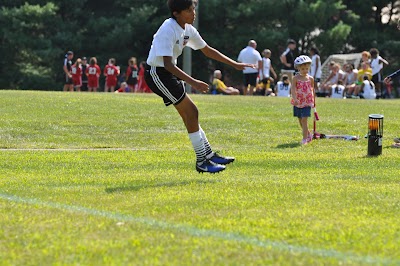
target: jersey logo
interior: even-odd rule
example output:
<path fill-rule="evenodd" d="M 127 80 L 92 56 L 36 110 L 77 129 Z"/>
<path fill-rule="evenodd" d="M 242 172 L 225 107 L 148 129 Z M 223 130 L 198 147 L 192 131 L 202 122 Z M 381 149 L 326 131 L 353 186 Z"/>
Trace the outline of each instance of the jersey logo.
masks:
<path fill-rule="evenodd" d="M 189 39 L 189 36 L 184 36 L 184 40 L 183 45 L 184 46 L 188 43 Z"/>

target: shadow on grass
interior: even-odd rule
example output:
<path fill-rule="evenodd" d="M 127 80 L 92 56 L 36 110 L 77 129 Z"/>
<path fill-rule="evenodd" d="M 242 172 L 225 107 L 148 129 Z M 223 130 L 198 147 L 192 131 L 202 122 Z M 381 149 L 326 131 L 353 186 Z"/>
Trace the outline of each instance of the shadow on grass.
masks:
<path fill-rule="evenodd" d="M 299 142 L 291 142 L 293 143 L 289 143 L 281 144 L 277 145 L 276 148 L 281 149 L 291 148 L 295 148 L 301 146 Z"/>
<path fill-rule="evenodd" d="M 188 181 L 184 181 L 176 182 L 174 181 L 161 183 L 151 184 L 145 184 L 129 186 L 123 186 L 112 188 L 106 188 L 105 191 L 107 193 L 123 192 L 134 191 L 138 191 L 142 189 L 150 188 L 167 187 L 174 187 L 187 185 L 194 184 L 210 184 L 219 182 L 221 181 L 211 180 L 192 180 Z"/>

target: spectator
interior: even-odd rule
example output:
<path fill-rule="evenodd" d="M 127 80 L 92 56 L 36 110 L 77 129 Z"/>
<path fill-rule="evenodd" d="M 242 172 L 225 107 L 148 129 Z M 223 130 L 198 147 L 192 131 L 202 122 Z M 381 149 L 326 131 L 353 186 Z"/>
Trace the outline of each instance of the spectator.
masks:
<path fill-rule="evenodd" d="M 117 79 L 120 72 L 119 68 L 115 66 L 115 62 L 116 62 L 114 58 L 110 58 L 108 62 L 108 65 L 105 66 L 103 73 L 105 76 L 106 77 L 105 92 L 109 92 L 108 91 L 112 92 L 114 91 L 116 86 L 117 86 Z"/>
<path fill-rule="evenodd" d="M 289 81 L 292 82 L 292 79 L 295 72 L 294 61 L 297 55 L 296 48 L 296 43 L 293 39 L 289 39 L 287 42 L 287 47 L 280 57 L 280 59 L 283 65 L 283 69 L 281 70 L 281 74 L 285 74 L 288 75 Z"/>
<path fill-rule="evenodd" d="M 367 75 L 366 74 L 363 78 L 363 84 L 360 86 L 358 91 L 356 91 L 356 98 L 360 98 L 361 97 L 367 99 L 376 99 L 377 96 L 375 88 L 375 84 L 371 81 Z"/>
<path fill-rule="evenodd" d="M 359 64 L 358 69 L 361 69 L 362 68 L 362 64 L 365 63 L 370 64 L 371 54 L 367 51 L 363 51 L 361 54 L 362 58 L 361 56 L 361 60 Z"/>
<path fill-rule="evenodd" d="M 332 85 L 331 88 L 330 97 L 333 98 L 340 99 L 344 98 L 345 88 L 345 87 L 342 80 L 339 80 L 337 83 L 337 84 Z"/>
<path fill-rule="evenodd" d="M 370 51 L 371 57 L 371 63 L 370 63 L 372 70 L 372 81 L 375 85 L 376 93 L 378 98 L 382 97 L 381 96 L 381 91 L 383 78 L 382 77 L 382 70 L 384 66 L 385 65 L 389 65 L 388 61 L 387 61 L 379 55 L 379 53 L 378 49 L 374 48 L 373 47 Z"/>
<path fill-rule="evenodd" d="M 247 95 L 247 91 L 249 87 L 250 91 L 249 94 L 253 96 L 254 88 L 255 88 L 257 84 L 258 68 L 261 69 L 262 61 L 262 59 L 260 53 L 256 50 L 257 44 L 255 40 L 250 40 L 247 47 L 241 50 L 238 57 L 238 62 L 241 62 L 246 64 L 250 64 L 258 66 L 257 70 L 257 68 L 246 67 L 243 71 L 244 77 L 244 82 L 243 95 Z"/>
<path fill-rule="evenodd" d="M 293 84 L 291 87 L 291 94 L 292 98 L 291 103 L 293 106 L 293 110 L 294 116 L 298 118 L 299 123 L 302 129 L 302 133 L 303 137 L 301 144 L 304 145 L 312 141 L 312 135 L 308 129 L 308 119 L 311 115 L 311 109 L 314 105 L 314 88 L 313 86 L 314 82 L 312 77 L 308 75 L 312 60 L 308 56 L 302 55 L 295 59 L 294 63 L 299 72 L 300 73 L 293 78 Z"/>
<path fill-rule="evenodd" d="M 213 85 L 217 91 L 218 92 L 227 95 L 236 95 L 240 94 L 240 92 L 239 90 L 232 87 L 230 87 L 226 86 L 224 82 L 221 80 L 222 76 L 222 74 L 220 70 L 215 70 L 214 72 L 214 76 Z"/>
<path fill-rule="evenodd" d="M 282 80 L 277 82 L 276 91 L 277 96 L 280 97 L 290 97 L 291 84 L 289 80 L 289 77 L 285 74 L 283 75 L 282 75 L 281 79 Z"/>
<path fill-rule="evenodd" d="M 354 65 L 349 63 L 345 65 L 345 73 L 344 82 L 346 97 L 351 97 L 352 94 L 356 86 L 357 76 L 358 70 L 356 69 L 354 69 Z"/>
<path fill-rule="evenodd" d="M 360 86 L 363 84 L 364 76 L 367 76 L 370 81 L 372 78 L 372 68 L 371 68 L 369 63 L 368 62 L 364 62 L 362 63 L 361 64 L 361 69 L 359 69 L 357 75 L 357 79 L 356 83 L 359 87 Z"/>
<path fill-rule="evenodd" d="M 87 62 L 87 58 L 85 57 L 83 57 L 82 60 L 81 69 L 82 67 L 82 85 L 81 90 L 84 91 L 88 91 L 88 78 L 86 72 L 86 70 L 89 65 Z"/>
<path fill-rule="evenodd" d="M 341 79 L 342 83 L 346 73 L 341 70 L 341 66 L 337 63 L 335 63 L 332 68 L 332 70 L 330 74 L 327 78 L 321 85 L 321 87 L 319 95 L 322 96 L 326 96 L 330 94 L 331 93 L 332 85 L 338 84 L 339 79 L 340 81 Z"/>
<path fill-rule="evenodd" d="M 140 91 L 146 93 L 150 93 L 152 92 L 150 88 L 148 86 L 145 80 L 145 72 L 146 62 L 142 61 L 140 64 L 138 75 L 138 91 Z"/>
<path fill-rule="evenodd" d="M 68 51 L 66 55 L 65 56 L 63 67 L 64 72 L 65 76 L 65 81 L 63 89 L 63 91 L 74 91 L 73 84 L 72 76 L 71 71 L 72 61 L 74 54 L 72 51 Z"/>
<path fill-rule="evenodd" d="M 314 89 L 315 91 L 318 90 L 318 83 L 322 82 L 321 81 L 322 74 L 321 61 L 319 54 L 319 50 L 315 47 L 312 47 L 310 50 L 310 54 L 312 61 L 309 75 L 311 75 L 313 77 L 314 81 Z"/>
<path fill-rule="evenodd" d="M 71 72 L 73 81 L 73 85 L 76 90 L 80 92 L 81 91 L 82 81 L 82 73 L 81 62 L 82 62 L 80 58 L 78 58 L 75 63 L 75 64 L 71 66 Z"/>
<path fill-rule="evenodd" d="M 120 88 L 116 90 L 115 89 L 115 93 L 123 93 L 132 92 L 131 89 L 127 83 L 128 82 L 123 82 L 120 84 Z"/>
<path fill-rule="evenodd" d="M 263 56 L 260 69 L 259 72 L 259 77 L 265 86 L 266 85 L 268 80 L 270 80 L 271 75 L 269 74 L 272 73 L 273 75 L 275 80 L 277 79 L 277 75 L 272 65 L 271 58 L 270 60 L 271 55 L 271 51 L 269 49 L 265 49 L 262 53 Z M 273 79 L 272 82 L 274 81 Z"/>
<path fill-rule="evenodd" d="M 88 91 L 91 92 L 97 92 L 97 90 L 99 86 L 99 78 L 101 74 L 101 70 L 99 66 L 97 65 L 97 61 L 96 57 L 92 57 L 90 60 L 90 62 L 89 66 L 86 70 L 86 74 L 88 78 Z"/>
<path fill-rule="evenodd" d="M 136 57 L 131 57 L 128 62 L 128 68 L 127 68 L 125 80 L 128 85 L 129 88 L 132 93 L 136 91 L 139 92 L 140 92 L 138 88 L 137 89 L 138 79 L 138 72 L 137 61 Z"/>

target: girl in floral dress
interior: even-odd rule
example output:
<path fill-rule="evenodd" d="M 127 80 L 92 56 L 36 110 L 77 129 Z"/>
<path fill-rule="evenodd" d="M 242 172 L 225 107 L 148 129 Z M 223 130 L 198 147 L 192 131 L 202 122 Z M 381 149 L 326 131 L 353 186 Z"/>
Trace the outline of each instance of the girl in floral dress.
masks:
<path fill-rule="evenodd" d="M 294 67 L 298 70 L 298 74 L 293 78 L 291 89 L 291 97 L 292 95 L 291 103 L 293 106 L 294 116 L 298 118 L 302 131 L 303 138 L 300 144 L 304 145 L 312 141 L 312 135 L 308 128 L 308 119 L 311 115 L 311 108 L 314 107 L 314 95 L 315 93 L 313 83 L 314 85 L 314 79 L 308 74 L 312 60 L 308 56 L 302 55 L 295 59 Z"/>

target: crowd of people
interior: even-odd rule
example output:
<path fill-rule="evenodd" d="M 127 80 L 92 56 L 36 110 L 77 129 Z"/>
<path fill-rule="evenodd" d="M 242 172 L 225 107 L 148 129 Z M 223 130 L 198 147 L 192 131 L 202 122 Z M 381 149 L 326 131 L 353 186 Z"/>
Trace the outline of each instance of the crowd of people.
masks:
<path fill-rule="evenodd" d="M 270 49 L 264 49 L 261 54 L 257 50 L 257 44 L 255 40 L 250 40 L 245 48 L 241 50 L 237 59 L 240 62 L 255 65 L 255 68 L 244 68 L 243 73 L 243 84 L 237 88 L 225 84 L 220 70 L 215 70 L 209 93 L 214 94 L 239 95 L 258 95 L 267 96 L 290 97 L 290 91 L 293 77 L 298 73 L 294 66 L 294 61 L 297 55 L 296 42 L 292 39 L 288 39 L 286 48 L 280 57 L 281 68 L 279 77 L 273 66 L 271 59 L 272 53 Z M 376 48 L 361 53 L 361 61 L 357 67 L 350 63 L 342 65 L 332 60 L 329 64 L 329 75 L 325 80 L 321 81 L 322 75 L 321 59 L 317 48 L 312 47 L 308 53 L 312 61 L 308 74 L 314 79 L 314 88 L 317 96 L 336 98 L 357 98 L 374 99 L 382 97 L 383 79 L 382 68 L 390 63 L 381 56 Z M 64 91 L 79 91 L 98 92 L 100 87 L 104 88 L 104 92 L 141 92 L 148 93 L 152 92 L 146 83 L 144 76 L 146 62 L 141 62 L 138 67 L 136 57 L 129 58 L 126 71 L 122 72 L 120 66 L 116 65 L 116 61 L 113 57 L 108 60 L 108 64 L 103 67 L 103 72 L 97 62 L 96 57 L 91 57 L 88 63 L 86 57 L 78 58 L 73 63 L 74 54 L 71 50 L 65 55 L 64 64 L 65 80 Z M 386 83 L 387 94 L 390 94 L 391 82 Z M 99 82 L 102 75 L 104 76 L 104 86 L 100 86 Z"/>
<path fill-rule="evenodd" d="M 79 91 L 97 92 L 100 87 L 100 78 L 102 74 L 105 78 L 104 87 L 104 92 L 114 92 L 118 93 L 125 92 L 139 92 L 150 93 L 151 91 L 144 78 L 145 66 L 145 62 L 141 62 L 138 68 L 136 57 L 131 57 L 128 61 L 128 65 L 125 72 L 121 74 L 121 68 L 116 63 L 115 58 L 110 58 L 102 71 L 99 65 L 98 65 L 96 57 L 91 57 L 88 64 L 87 57 L 78 58 L 73 63 L 74 54 L 72 51 L 68 51 L 65 56 L 63 67 L 65 76 L 64 91 Z"/>
<path fill-rule="evenodd" d="M 391 82 L 383 83 L 382 69 L 390 63 L 379 55 L 379 50 L 375 48 L 361 52 L 361 62 L 356 66 L 351 63 L 347 63 L 342 66 L 337 62 L 333 61 L 329 62 L 329 74 L 327 78 L 322 81 L 322 65 L 318 48 L 312 47 L 309 51 L 309 56 L 312 62 L 308 74 L 313 77 L 314 83 L 313 85 L 317 96 L 323 97 L 340 98 L 354 98 L 377 99 L 385 96 L 387 97 L 391 95 Z M 271 61 L 271 50 L 267 49 L 263 49 L 262 56 L 257 50 L 257 44 L 255 40 L 250 40 L 245 48 L 240 51 L 238 58 L 239 62 L 249 63 L 258 66 L 254 69 L 250 68 L 243 70 L 243 84 L 236 89 L 243 95 L 260 95 L 269 96 L 290 97 L 290 88 L 293 78 L 298 72 L 294 66 L 294 61 L 297 56 L 296 42 L 290 38 L 287 42 L 287 47 L 280 57 L 280 62 L 282 66 L 279 79 Z M 221 75 L 218 73 L 219 79 L 214 76 L 213 87 L 213 92 L 224 94 L 237 94 L 224 91 L 225 83 L 223 87 L 217 84 L 222 84 Z M 221 80 L 216 83 L 215 79 Z M 382 88 L 386 88 L 385 92 Z"/>

